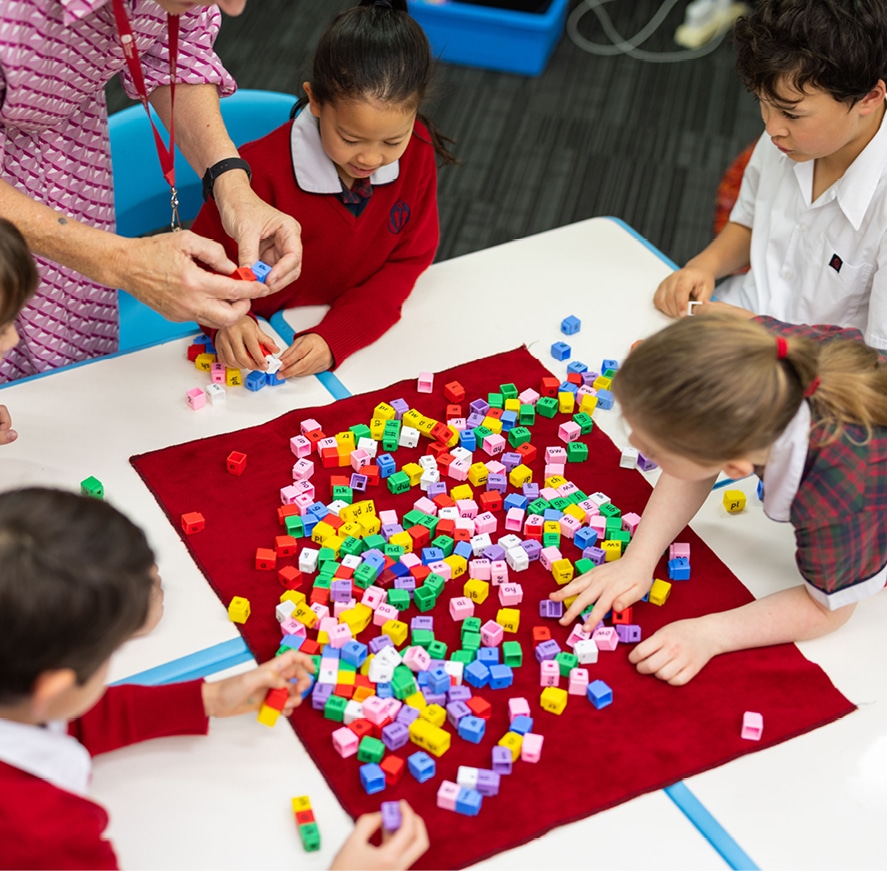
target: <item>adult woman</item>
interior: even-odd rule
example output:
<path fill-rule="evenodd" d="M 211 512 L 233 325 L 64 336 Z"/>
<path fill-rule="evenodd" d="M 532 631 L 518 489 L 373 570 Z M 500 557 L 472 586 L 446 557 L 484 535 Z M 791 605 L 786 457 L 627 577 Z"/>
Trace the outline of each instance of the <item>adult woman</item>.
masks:
<path fill-rule="evenodd" d="M 23 341 L 0 367 L 0 380 L 9 380 L 115 350 L 117 339 L 116 287 L 124 288 L 171 319 L 228 325 L 247 311 L 249 297 L 272 292 L 296 279 L 302 258 L 298 223 L 260 200 L 250 189 L 247 171 L 221 162 L 238 157 L 219 112 L 219 95 L 231 94 L 236 86 L 212 50 L 221 15 L 214 4 L 176 0 L 6 0 L 0 14 L 0 215 L 16 222 L 38 259 L 43 283 L 16 323 Z M 120 10 L 131 31 L 144 79 L 144 92 L 168 128 L 171 117 L 169 37 L 178 16 L 178 57 L 174 68 L 176 145 L 201 177 L 209 168 L 226 167 L 212 182 L 212 195 L 219 206 L 227 232 L 238 242 L 241 266 L 261 258 L 275 265 L 266 285 L 227 278 L 235 267 L 219 245 L 186 232 L 128 240 L 114 234 L 113 193 L 103 85 L 120 71 L 127 92 L 134 98 L 140 95 L 122 50 Z M 223 0 L 218 4 L 227 14 L 239 15 L 247 0 Z M 132 172 L 160 172 L 155 166 L 133 166 Z"/>

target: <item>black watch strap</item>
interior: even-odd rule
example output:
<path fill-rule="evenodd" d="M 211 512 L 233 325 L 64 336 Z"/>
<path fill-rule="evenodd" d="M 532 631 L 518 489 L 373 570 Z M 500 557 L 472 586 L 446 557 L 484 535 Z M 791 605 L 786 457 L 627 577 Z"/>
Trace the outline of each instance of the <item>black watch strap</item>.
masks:
<path fill-rule="evenodd" d="M 203 199 L 206 201 L 213 198 L 213 189 L 215 180 L 224 173 L 231 170 L 238 169 L 244 170 L 251 181 L 251 167 L 246 161 L 239 157 L 233 157 L 219 161 L 207 169 L 202 180 Z"/>

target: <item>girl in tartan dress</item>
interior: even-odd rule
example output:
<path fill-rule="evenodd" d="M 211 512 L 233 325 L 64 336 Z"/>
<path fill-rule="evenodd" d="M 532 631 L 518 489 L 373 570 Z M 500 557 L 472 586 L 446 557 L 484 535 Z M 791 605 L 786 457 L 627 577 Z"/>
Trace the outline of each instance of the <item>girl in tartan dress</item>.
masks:
<path fill-rule="evenodd" d="M 630 442 L 663 470 L 625 556 L 579 577 L 550 597 L 559 601 L 575 597 L 561 622 L 566 625 L 593 604 L 584 626 L 592 629 L 610 609 L 623 610 L 648 593 L 659 557 L 701 507 L 721 471 L 733 479 L 757 473 L 763 481 L 763 508 L 769 518 L 793 524 L 796 540 L 796 559 L 802 583 L 735 609 L 668 624 L 635 647 L 629 657 L 641 673 L 653 674 L 674 685 L 686 684 L 713 656 L 731 651 L 810 639 L 829 633 L 846 622 L 858 601 L 879 591 L 887 580 L 887 365 L 879 353 L 863 344 L 860 331 L 829 326 L 792 326 L 765 316 L 748 321 L 722 312 L 680 320 L 635 347 L 614 379 L 613 390 L 631 430 Z"/>

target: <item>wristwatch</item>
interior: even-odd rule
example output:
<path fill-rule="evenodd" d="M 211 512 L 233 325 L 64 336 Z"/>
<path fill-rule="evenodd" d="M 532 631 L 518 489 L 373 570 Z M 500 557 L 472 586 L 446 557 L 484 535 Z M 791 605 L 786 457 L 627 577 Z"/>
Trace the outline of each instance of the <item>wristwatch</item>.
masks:
<path fill-rule="evenodd" d="M 224 159 L 219 161 L 207 169 L 202 180 L 202 189 L 204 202 L 213 198 L 213 189 L 215 180 L 224 173 L 231 170 L 238 169 L 244 170 L 251 181 L 251 167 L 246 161 L 238 157 Z"/>

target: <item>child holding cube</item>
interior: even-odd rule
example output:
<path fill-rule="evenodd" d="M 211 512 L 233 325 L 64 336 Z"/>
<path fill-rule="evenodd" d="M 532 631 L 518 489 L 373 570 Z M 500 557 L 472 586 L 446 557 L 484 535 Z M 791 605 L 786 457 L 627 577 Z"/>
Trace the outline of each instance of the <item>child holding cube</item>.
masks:
<path fill-rule="evenodd" d="M 229 716 L 258 709 L 269 689 L 287 689 L 289 698 L 282 712 L 290 715 L 310 683 L 311 660 L 292 650 L 244 674 L 212 683 L 197 681 L 154 687 L 104 685 L 111 654 L 132 635 L 159 619 L 159 583 L 152 552 L 140 530 L 112 507 L 102 501 L 53 490 L 31 489 L 0 494 L 0 845 L 0 868 L 117 868 L 113 846 L 102 836 L 109 819 L 105 810 L 87 797 L 92 755 L 154 737 L 207 733 L 209 716 Z M 403 827 L 378 848 L 368 842 L 381 825 L 381 814 L 362 816 L 337 858 L 335 867 L 408 867 L 428 846 L 423 822 L 404 804 Z"/>
<path fill-rule="evenodd" d="M 887 141 L 887 125 L 883 124 L 887 91 L 887 5 L 880 0 L 760 0 L 734 30 L 740 78 L 759 101 L 766 134 L 759 139 L 744 174 L 738 200 L 724 229 L 709 246 L 662 282 L 655 293 L 655 305 L 674 318 L 686 314 L 689 300 L 709 301 L 717 280 L 750 265 L 749 273 L 734 276 L 717 288 L 718 301 L 793 323 L 826 323 L 859 328 L 870 346 L 887 349 Z"/>
<path fill-rule="evenodd" d="M 422 29 L 409 14 L 405 0 L 367 0 L 337 17 L 321 38 L 314 59 L 311 80 L 303 84 L 307 96 L 296 108 L 307 105 L 291 122 L 241 149 L 241 155 L 252 164 L 252 189 L 301 222 L 304 258 L 301 276 L 284 290 L 252 302 L 251 315 L 212 335 L 219 361 L 230 367 L 266 369 L 265 348 L 278 351 L 275 341 L 254 320 L 292 306 L 327 305 L 329 309 L 319 324 L 299 334 L 281 356 L 280 378 L 303 376 L 334 368 L 351 354 L 379 338 L 399 320 L 401 308 L 419 276 L 431 264 L 439 240 L 435 154 L 451 163 L 455 161 L 432 123 L 418 112 L 429 88 L 433 65 L 430 47 Z M 192 229 L 224 243 L 228 252 L 236 255 L 232 241 L 224 233 L 216 207 L 210 200 L 201 211 Z"/>
<path fill-rule="evenodd" d="M 721 313 L 679 321 L 634 348 L 613 381 L 613 391 L 632 430 L 630 442 L 663 470 L 631 543 L 621 559 L 595 568 L 551 595 L 555 601 L 576 597 L 561 621 L 566 626 L 588 605 L 594 606 L 584 625 L 592 629 L 611 608 L 621 612 L 648 593 L 659 557 L 704 503 L 720 471 L 736 479 L 756 472 L 763 478 L 763 509 L 771 519 L 792 523 L 797 539 L 796 559 L 803 583 L 736 609 L 671 623 L 637 645 L 628 657 L 639 669 L 677 686 L 689 682 L 712 657 L 725 652 L 814 638 L 837 629 L 848 619 L 858 601 L 879 591 L 887 579 L 887 365 L 877 352 L 861 343 L 859 331 L 828 327 L 794 327 L 766 317 L 750 321 Z"/>

